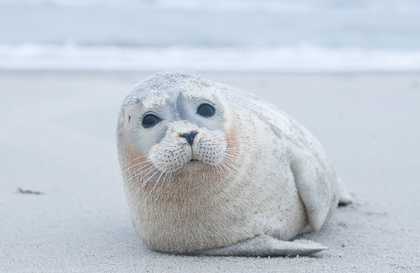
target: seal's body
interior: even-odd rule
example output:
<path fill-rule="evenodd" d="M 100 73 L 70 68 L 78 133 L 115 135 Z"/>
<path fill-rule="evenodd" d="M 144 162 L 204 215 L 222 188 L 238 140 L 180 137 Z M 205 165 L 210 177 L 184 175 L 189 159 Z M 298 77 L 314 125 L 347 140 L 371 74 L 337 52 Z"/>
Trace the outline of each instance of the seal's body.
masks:
<path fill-rule="evenodd" d="M 339 202 L 339 183 L 330 162 L 318 141 L 306 130 L 295 121 L 272 105 L 244 91 L 211 81 L 197 74 L 186 72 L 171 72 L 157 74 L 141 82 L 127 95 L 120 112 L 117 133 L 117 143 L 125 190 L 135 227 L 140 237 L 147 246 L 157 251 L 192 254 L 261 256 L 268 255 L 306 255 L 325 249 L 321 245 L 307 241 L 285 242 L 304 231 L 309 226 L 316 232 L 331 215 Z"/>

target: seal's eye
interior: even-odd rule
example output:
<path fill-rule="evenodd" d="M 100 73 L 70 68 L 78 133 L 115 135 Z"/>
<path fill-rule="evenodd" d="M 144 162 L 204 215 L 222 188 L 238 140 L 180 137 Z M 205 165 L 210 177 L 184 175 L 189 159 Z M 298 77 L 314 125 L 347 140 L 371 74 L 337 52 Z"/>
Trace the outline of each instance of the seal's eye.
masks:
<path fill-rule="evenodd" d="M 142 122 L 142 126 L 145 128 L 150 128 L 156 125 L 160 120 L 158 117 L 152 114 L 148 114 L 143 118 Z"/>
<path fill-rule="evenodd" d="M 212 105 L 205 103 L 199 106 L 197 110 L 197 114 L 204 117 L 210 117 L 214 116 L 216 111 L 214 107 Z"/>

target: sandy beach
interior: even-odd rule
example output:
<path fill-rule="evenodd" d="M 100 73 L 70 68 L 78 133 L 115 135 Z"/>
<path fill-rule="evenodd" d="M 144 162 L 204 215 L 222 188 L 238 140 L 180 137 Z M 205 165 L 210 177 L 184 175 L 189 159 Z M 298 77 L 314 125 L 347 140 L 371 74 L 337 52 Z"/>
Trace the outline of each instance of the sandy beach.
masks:
<path fill-rule="evenodd" d="M 148 250 L 139 239 L 132 225 L 121 182 L 115 144 L 115 130 L 117 113 L 124 97 L 135 83 L 151 73 L 39 72 L 2 72 L 0 74 L 0 152 L 0 272 L 420 272 L 420 203 L 418 199 L 420 192 L 420 74 L 324 74 L 204 73 L 214 80 L 242 88 L 273 102 L 311 131 L 326 148 L 341 179 L 357 200 L 355 204 L 338 210 L 320 232 L 306 234 L 301 237 L 321 243 L 330 249 L 310 257 L 247 258 L 228 257 L 178 256 L 159 253 Z"/>

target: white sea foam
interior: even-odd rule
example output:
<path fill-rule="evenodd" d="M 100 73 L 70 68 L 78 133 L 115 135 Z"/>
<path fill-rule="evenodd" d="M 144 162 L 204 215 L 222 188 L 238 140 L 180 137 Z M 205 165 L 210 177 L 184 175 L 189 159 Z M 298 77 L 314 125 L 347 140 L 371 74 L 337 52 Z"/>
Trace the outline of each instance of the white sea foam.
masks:
<path fill-rule="evenodd" d="M 0 69 L 15 70 L 49 69 L 56 70 L 151 70 L 184 69 L 215 71 L 272 71 L 295 72 L 354 72 L 383 71 L 420 72 L 420 50 L 365 50 L 357 48 L 342 48 L 334 49 L 309 46 L 289 47 L 276 47 L 266 48 L 262 47 L 208 48 L 177 47 L 155 48 L 140 48 L 100 46 L 81 46 L 68 44 L 64 46 L 33 44 L 16 46 L 0 45 Z"/>
<path fill-rule="evenodd" d="M 263 71 L 420 71 L 420 2 L 416 0 L 360 0 L 348 1 L 324 0 L 117 0 L 0 0 L 0 69 L 133 70 L 191 69 L 200 70 Z"/>

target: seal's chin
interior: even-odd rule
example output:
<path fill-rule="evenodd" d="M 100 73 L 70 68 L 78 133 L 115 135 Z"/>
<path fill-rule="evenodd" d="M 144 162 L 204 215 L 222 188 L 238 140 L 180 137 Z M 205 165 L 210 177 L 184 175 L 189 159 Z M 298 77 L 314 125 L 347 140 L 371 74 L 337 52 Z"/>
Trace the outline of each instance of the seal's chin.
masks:
<path fill-rule="evenodd" d="M 203 171 L 203 170 L 211 168 L 212 166 L 209 165 L 204 163 L 200 160 L 194 159 L 192 159 L 186 163 L 181 169 L 180 171 L 183 172 L 190 172 Z"/>

